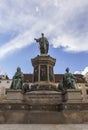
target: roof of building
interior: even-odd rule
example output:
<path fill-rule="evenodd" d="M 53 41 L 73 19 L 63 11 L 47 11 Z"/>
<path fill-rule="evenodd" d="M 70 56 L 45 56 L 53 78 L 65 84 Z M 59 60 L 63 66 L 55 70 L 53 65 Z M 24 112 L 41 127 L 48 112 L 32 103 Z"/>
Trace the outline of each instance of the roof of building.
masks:
<path fill-rule="evenodd" d="M 24 82 L 28 81 L 30 82 L 34 81 L 32 80 L 33 78 L 33 74 L 24 74 Z"/>
<path fill-rule="evenodd" d="M 86 83 L 86 81 L 84 77 L 84 75 L 80 74 L 75 74 L 73 75 L 77 77 L 77 82 L 80 83 Z"/>
<path fill-rule="evenodd" d="M 8 79 L 7 80 L 9 79 L 8 75 L 0 75 L 0 79 L 4 80 Z"/>
<path fill-rule="evenodd" d="M 77 79 L 77 83 L 86 83 L 86 81 L 83 75 L 79 74 L 74 74 L 74 75 Z M 33 80 L 33 74 L 24 74 L 24 82 L 27 81 L 32 82 Z M 55 82 L 57 83 L 61 81 L 63 79 L 63 75 L 65 74 L 54 74 L 55 78 Z"/>

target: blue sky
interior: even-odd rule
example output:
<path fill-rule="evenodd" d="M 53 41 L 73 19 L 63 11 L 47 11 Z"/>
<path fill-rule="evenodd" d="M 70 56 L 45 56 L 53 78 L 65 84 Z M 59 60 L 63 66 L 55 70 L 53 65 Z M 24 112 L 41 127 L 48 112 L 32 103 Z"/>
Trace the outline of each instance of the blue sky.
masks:
<path fill-rule="evenodd" d="M 80 73 L 85 74 L 88 70 L 88 16 L 88 0 L 35 0 L 0 0 L 0 67 L 1 69 L 0 73 L 2 74 L 6 73 L 11 79 L 14 74 L 16 70 L 17 67 L 20 66 L 22 70 L 23 73 L 31 73 L 33 72 L 33 68 L 31 62 L 31 58 L 35 57 L 39 54 L 39 50 L 38 45 L 34 40 L 35 36 L 37 38 L 41 37 L 41 33 L 43 32 L 47 38 L 48 38 L 50 47 L 49 52 L 50 56 L 56 58 L 56 64 L 54 68 L 56 74 L 57 73 L 65 73 L 65 67 L 69 67 L 71 72 L 74 73 Z"/>

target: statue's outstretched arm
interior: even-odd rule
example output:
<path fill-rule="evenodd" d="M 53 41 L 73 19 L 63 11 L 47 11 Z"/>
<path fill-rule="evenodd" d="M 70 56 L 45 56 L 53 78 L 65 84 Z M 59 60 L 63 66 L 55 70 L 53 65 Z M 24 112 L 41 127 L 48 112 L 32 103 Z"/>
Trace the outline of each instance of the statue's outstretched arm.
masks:
<path fill-rule="evenodd" d="M 39 42 L 39 39 L 34 38 L 35 41 L 38 42 Z"/>

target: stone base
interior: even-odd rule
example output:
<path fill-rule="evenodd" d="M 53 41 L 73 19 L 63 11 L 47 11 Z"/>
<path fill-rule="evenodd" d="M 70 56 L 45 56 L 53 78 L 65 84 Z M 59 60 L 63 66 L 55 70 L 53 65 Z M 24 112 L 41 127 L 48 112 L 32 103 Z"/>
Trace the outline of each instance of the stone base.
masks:
<path fill-rule="evenodd" d="M 66 124 L 73 123 L 71 124 L 84 123 L 88 123 L 88 103 L 81 103 L 80 91 L 76 90 L 68 90 L 66 94 L 65 92 L 65 97 L 66 101 L 63 102 L 63 96 L 61 92 L 51 91 L 33 91 L 23 94 L 21 90 L 7 90 L 7 99 L 4 101 L 0 102 L 0 124 L 4 123 L 7 124 Z"/>
<path fill-rule="evenodd" d="M 72 103 L 72 102 L 76 103 L 76 102 L 80 103 L 78 102 L 82 102 L 81 90 L 80 92 L 80 90 L 72 89 L 68 89 L 65 94 L 65 101 L 68 102 Z"/>
<path fill-rule="evenodd" d="M 18 89 L 20 90 L 14 90 L 8 89 L 7 92 L 7 98 L 6 99 L 8 103 L 8 101 L 13 102 L 22 102 L 23 100 L 23 95 L 22 90 Z"/>

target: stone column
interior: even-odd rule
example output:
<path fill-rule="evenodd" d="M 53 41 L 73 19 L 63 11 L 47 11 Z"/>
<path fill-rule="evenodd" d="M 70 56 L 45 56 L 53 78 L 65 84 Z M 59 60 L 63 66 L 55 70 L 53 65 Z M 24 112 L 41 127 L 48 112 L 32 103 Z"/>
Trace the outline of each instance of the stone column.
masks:
<path fill-rule="evenodd" d="M 47 65 L 47 72 L 48 78 L 47 76 L 48 80 L 47 78 L 48 82 L 50 82 L 49 73 L 49 65 Z"/>
<path fill-rule="evenodd" d="M 38 78 L 38 82 L 40 82 L 40 64 L 38 68 L 39 69 Z"/>

